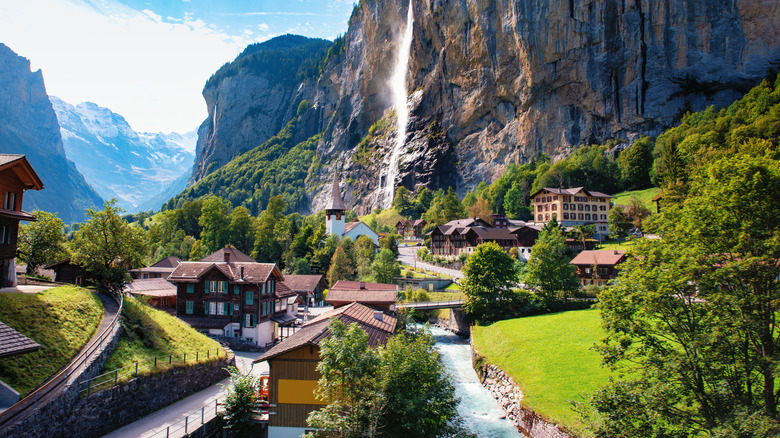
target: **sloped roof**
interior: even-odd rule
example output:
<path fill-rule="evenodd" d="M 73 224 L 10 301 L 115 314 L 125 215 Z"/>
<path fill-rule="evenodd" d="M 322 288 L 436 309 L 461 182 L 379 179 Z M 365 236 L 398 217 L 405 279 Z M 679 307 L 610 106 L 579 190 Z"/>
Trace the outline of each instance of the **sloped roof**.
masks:
<path fill-rule="evenodd" d="M 465 229 L 464 230 L 464 234 L 469 233 L 474 233 L 478 236 L 484 240 L 516 240 L 517 238 L 515 234 L 512 234 L 510 230 L 506 228 L 497 228 L 475 227 L 470 227 Z"/>
<path fill-rule="evenodd" d="M 137 279 L 132 282 L 125 284 L 125 291 L 132 294 L 157 297 L 167 297 L 176 296 L 177 293 L 177 289 L 175 285 L 164 279 L 159 278 L 157 279 Z"/>
<path fill-rule="evenodd" d="M 169 256 L 164 258 L 156 263 L 149 267 L 162 268 L 174 268 L 178 266 L 183 260 L 178 257 L 174 256 Z"/>
<path fill-rule="evenodd" d="M 620 262 L 624 258 L 626 251 L 622 250 L 586 250 L 579 253 L 575 258 L 571 260 L 570 264 L 577 265 L 585 265 L 590 266 L 594 265 L 603 266 L 613 266 Z"/>
<path fill-rule="evenodd" d="M 23 211 L 3 209 L 0 209 L 0 217 L 13 219 L 17 220 L 34 221 L 38 220 L 36 216 L 30 213 Z"/>
<path fill-rule="evenodd" d="M 273 347 L 259 358 L 254 361 L 255 363 L 265 361 L 307 345 L 317 346 L 322 340 L 330 337 L 331 335 L 328 329 L 331 320 L 337 318 L 347 325 L 357 323 L 369 336 L 368 342 L 371 347 L 384 344 L 395 331 L 397 319 L 382 313 L 382 321 L 375 318 L 375 311 L 358 303 L 354 303 L 325 313 L 313 320 L 308 322 L 300 329 L 280 343 Z"/>
<path fill-rule="evenodd" d="M 331 198 L 326 207 L 326 210 L 346 210 L 346 206 L 343 202 L 340 191 L 338 171 L 334 171 L 334 176 L 331 194 Z"/>
<path fill-rule="evenodd" d="M 229 254 L 229 262 L 257 262 L 249 256 L 231 246 L 229 246 L 224 248 L 220 249 L 209 255 L 205 257 L 200 260 L 202 262 L 224 262 L 225 253 Z"/>
<path fill-rule="evenodd" d="M 291 290 L 288 286 L 286 286 L 284 282 L 277 282 L 275 289 L 275 294 L 274 294 L 276 298 L 283 298 L 292 296 L 296 295 L 295 291 Z"/>
<path fill-rule="evenodd" d="M 177 317 L 195 329 L 222 329 L 232 322 L 230 316 L 224 317 L 214 317 L 216 316 L 204 317 L 178 316 Z"/>
<path fill-rule="evenodd" d="M 357 290 L 380 291 L 386 291 L 390 290 L 394 291 L 398 291 L 398 286 L 394 284 L 375 283 L 340 280 L 334 284 L 329 293 L 335 290 Z"/>
<path fill-rule="evenodd" d="M 566 189 L 560 188 L 556 188 L 544 187 L 530 195 L 530 198 L 533 198 L 537 195 L 543 191 L 547 191 L 554 194 L 568 195 L 572 196 L 578 194 L 579 192 L 583 192 L 587 195 L 594 197 L 614 198 L 613 196 L 605 194 L 601 192 L 588 190 L 583 187 L 567 188 Z"/>
<path fill-rule="evenodd" d="M 389 284 L 359 282 L 339 280 L 329 291 L 326 297 L 326 302 L 335 304 L 342 303 L 356 302 L 361 303 L 392 304 L 397 301 L 397 294 L 398 286 Z"/>
<path fill-rule="evenodd" d="M 213 269 L 217 269 L 228 278 L 228 281 L 236 283 L 257 283 L 266 281 L 273 274 L 283 281 L 283 277 L 275 264 L 250 262 L 245 263 L 223 262 L 182 262 L 173 272 L 168 279 L 172 282 L 197 282 L 201 276 Z M 243 278 L 241 276 L 241 267 L 245 268 Z"/>
<path fill-rule="evenodd" d="M 291 290 L 295 292 L 313 292 L 323 279 L 323 275 L 285 275 L 285 279 L 283 283 Z"/>
<path fill-rule="evenodd" d="M 9 168 L 21 182 L 25 189 L 30 189 L 39 190 L 43 189 L 43 183 L 24 155 L 14 154 L 0 154 L 0 171 L 5 171 Z"/>
<path fill-rule="evenodd" d="M 40 345 L 20 333 L 2 322 L 0 322 L 0 357 L 7 357 L 32 352 L 39 349 Z"/>

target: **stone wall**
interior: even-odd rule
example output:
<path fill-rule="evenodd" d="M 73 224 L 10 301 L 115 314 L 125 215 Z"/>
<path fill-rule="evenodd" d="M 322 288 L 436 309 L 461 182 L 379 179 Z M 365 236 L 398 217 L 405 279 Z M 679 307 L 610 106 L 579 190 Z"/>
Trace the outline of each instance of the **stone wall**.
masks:
<path fill-rule="evenodd" d="M 235 366 L 235 356 L 231 353 L 228 357 L 213 361 L 175 368 L 164 373 L 153 374 L 139 377 L 126 383 L 94 394 L 80 400 L 73 409 L 72 414 L 57 432 L 50 436 L 80 436 L 84 437 L 101 436 L 193 393 L 213 385 L 229 376 L 225 368 L 229 366 Z"/>
<path fill-rule="evenodd" d="M 90 362 L 81 374 L 69 376 L 69 384 L 60 394 L 37 410 L 33 415 L 19 422 L 11 428 L 1 433 L 0 437 L 39 438 L 66 436 L 61 434 L 62 425 L 66 422 L 79 398 L 79 390 L 77 382 L 90 379 L 99 375 L 106 361 L 113 352 L 120 337 L 121 324 L 116 324 L 109 337 L 109 341 L 98 356 Z"/>
<path fill-rule="evenodd" d="M 489 390 L 500 406 L 506 413 L 508 419 L 523 433 L 533 438 L 572 438 L 558 426 L 549 422 L 538 414 L 522 406 L 523 393 L 511 378 L 501 369 L 493 365 L 478 364 L 479 360 L 475 360 L 475 369 L 484 387 Z M 474 359 L 478 358 L 477 354 L 473 353 Z"/>
<path fill-rule="evenodd" d="M 446 319 L 432 317 L 430 322 L 435 325 L 449 331 L 461 336 L 470 336 L 470 325 L 465 320 L 465 313 L 463 309 L 445 309 L 449 311 L 449 317 Z"/>

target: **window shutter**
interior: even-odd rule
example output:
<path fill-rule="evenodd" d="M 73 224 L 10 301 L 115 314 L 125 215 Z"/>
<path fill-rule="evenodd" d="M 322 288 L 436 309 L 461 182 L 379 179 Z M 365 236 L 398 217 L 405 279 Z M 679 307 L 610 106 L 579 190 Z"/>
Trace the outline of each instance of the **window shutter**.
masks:
<path fill-rule="evenodd" d="M 210 292 L 210 283 L 207 279 L 205 282 L 205 292 L 208 293 Z"/>
<path fill-rule="evenodd" d="M 227 280 L 222 282 L 223 283 L 222 292 L 226 294 L 228 293 L 228 289 L 229 289 Z"/>
<path fill-rule="evenodd" d="M 194 293 L 194 284 L 188 284 L 187 283 L 186 288 L 187 293 Z"/>
<path fill-rule="evenodd" d="M 210 302 L 206 301 L 204 303 L 204 309 L 205 307 L 204 313 L 205 315 L 209 315 L 209 303 Z"/>

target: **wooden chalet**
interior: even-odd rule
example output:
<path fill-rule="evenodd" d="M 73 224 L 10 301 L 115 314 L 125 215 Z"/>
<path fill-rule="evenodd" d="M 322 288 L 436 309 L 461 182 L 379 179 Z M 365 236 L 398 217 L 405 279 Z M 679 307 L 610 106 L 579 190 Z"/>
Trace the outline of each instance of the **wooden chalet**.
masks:
<path fill-rule="evenodd" d="M 348 305 L 355 302 L 380 310 L 390 312 L 394 312 L 397 299 L 398 290 L 398 286 L 394 284 L 387 284 L 363 282 L 339 280 L 329 290 L 325 301 L 337 308 Z"/>
<path fill-rule="evenodd" d="M 70 259 L 66 259 L 44 266 L 44 269 L 51 270 L 54 272 L 54 281 L 78 285 L 87 285 L 91 283 L 92 278 L 90 273 L 80 266 L 72 263 Z"/>
<path fill-rule="evenodd" d="M 22 210 L 24 190 L 43 190 L 43 183 L 31 166 L 24 155 L 8 154 L 0 154 L 0 196 L 2 196 L 3 203 L 0 209 L 0 287 L 10 287 L 16 285 L 15 260 L 18 251 L 17 244 L 19 221 L 36 221 L 36 216 Z"/>
<path fill-rule="evenodd" d="M 625 260 L 625 251 L 617 250 L 586 250 L 578 254 L 570 263 L 577 267 L 577 276 L 581 281 L 582 286 L 591 285 L 601 286 L 606 285 L 612 280 L 617 277 L 618 272 L 617 265 Z"/>
<path fill-rule="evenodd" d="M 292 301 L 298 296 L 283 284 L 284 278 L 275 264 L 259 263 L 234 248 L 223 248 L 197 262 L 182 262 L 167 279 L 177 287 L 176 315 L 196 329 L 212 334 L 243 338 L 262 346 L 276 341 L 279 335 L 279 327 L 292 325 L 296 319 L 297 307 Z"/>
<path fill-rule="evenodd" d="M 284 284 L 292 291 L 296 293 L 304 305 L 317 306 L 324 306 L 323 292 L 327 289 L 327 282 L 323 275 L 285 275 Z"/>
<path fill-rule="evenodd" d="M 177 286 L 163 278 L 149 278 L 147 279 L 137 279 L 125 285 L 124 292 L 137 297 L 143 297 L 151 306 L 175 315 L 176 311 Z"/>
<path fill-rule="evenodd" d="M 461 252 L 471 253 L 480 244 L 488 242 L 495 242 L 505 250 L 517 246 L 517 237 L 507 228 L 496 228 L 479 218 L 463 219 L 451 221 L 444 225 L 437 227 L 429 233 L 430 237 L 430 253 L 436 256 L 457 257 Z"/>
<path fill-rule="evenodd" d="M 326 402 L 317 398 L 314 393 L 321 374 L 315 369 L 320 359 L 320 342 L 330 337 L 329 326 L 332 320 L 337 319 L 348 325 L 355 323 L 368 334 L 368 342 L 371 347 L 383 346 L 395 332 L 397 319 L 393 317 L 358 303 L 352 303 L 323 314 L 304 324 L 302 328 L 272 348 L 254 362 L 267 362 L 269 366 L 269 401 L 275 414 L 268 417 L 268 437 L 297 437 L 310 430 L 307 426 L 306 419 L 310 412 L 322 408 Z"/>
<path fill-rule="evenodd" d="M 414 239 L 421 240 L 424 238 L 423 233 L 423 229 L 427 223 L 424 219 L 418 219 L 416 220 L 403 220 L 399 221 L 396 225 L 396 231 L 398 235 L 402 236 L 403 239 L 408 240 L 412 240 Z"/>
<path fill-rule="evenodd" d="M 133 279 L 167 279 L 175 269 L 182 261 L 179 257 L 173 256 L 169 256 L 148 267 L 133 269 L 129 271 Z"/>

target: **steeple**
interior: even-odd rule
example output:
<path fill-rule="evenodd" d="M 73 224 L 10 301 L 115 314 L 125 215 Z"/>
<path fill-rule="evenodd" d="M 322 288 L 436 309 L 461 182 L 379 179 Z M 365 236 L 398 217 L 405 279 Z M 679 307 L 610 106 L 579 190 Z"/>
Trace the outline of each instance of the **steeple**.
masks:
<path fill-rule="evenodd" d="M 345 233 L 345 221 L 344 214 L 346 209 L 341 196 L 339 184 L 338 171 L 335 171 L 330 202 L 327 204 L 325 212 L 326 214 L 326 229 L 329 234 L 334 234 L 340 237 Z"/>
<path fill-rule="evenodd" d="M 327 206 L 326 205 L 326 210 L 331 211 L 340 211 L 343 213 L 346 209 L 341 196 L 339 184 L 339 180 L 338 171 L 335 171 L 332 189 L 331 199 Z"/>

